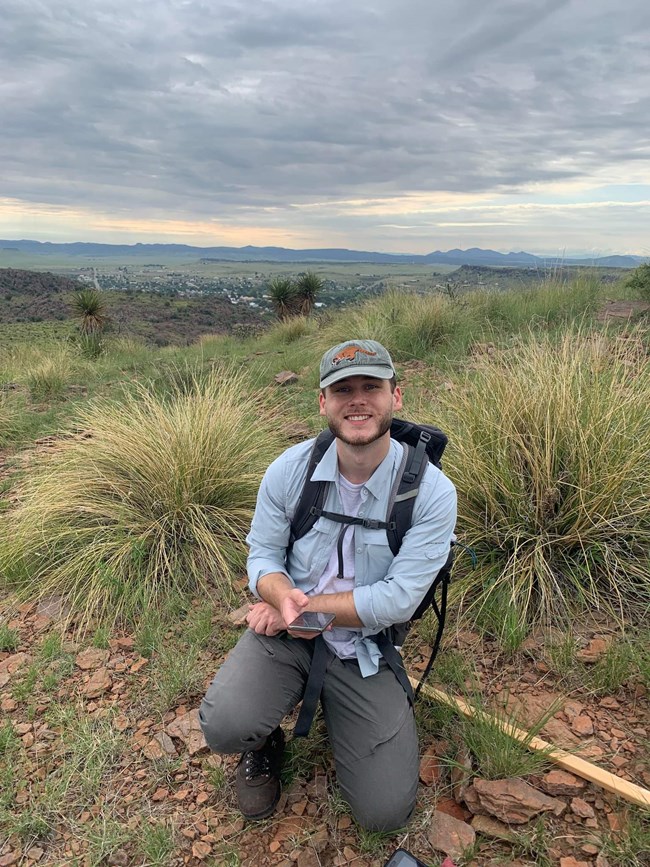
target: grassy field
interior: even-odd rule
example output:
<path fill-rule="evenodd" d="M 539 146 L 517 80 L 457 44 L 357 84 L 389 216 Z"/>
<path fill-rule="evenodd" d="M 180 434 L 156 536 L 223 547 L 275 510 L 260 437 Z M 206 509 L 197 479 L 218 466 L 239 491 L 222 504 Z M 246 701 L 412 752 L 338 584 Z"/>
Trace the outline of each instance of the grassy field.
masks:
<path fill-rule="evenodd" d="M 159 348 L 119 335 L 106 335 L 96 356 L 82 352 L 72 322 L 19 324 L 0 345 L 0 799 L 0 857 L 16 855 L 6 864 L 93 865 L 344 865 L 379 867 L 399 844 L 431 864 L 442 860 L 430 847 L 429 828 L 437 808 L 472 817 L 454 786 L 454 769 L 467 768 L 467 781 L 524 777 L 538 787 L 549 769 L 547 757 L 516 748 L 495 729 L 493 717 L 520 722 L 640 785 L 650 786 L 648 755 L 650 660 L 647 624 L 650 605 L 649 326 L 647 315 L 607 320 L 600 314 L 607 299 L 632 297 L 630 290 L 583 275 L 570 282 L 507 291 L 423 296 L 395 290 L 344 311 L 277 324 L 252 337 L 208 333 L 189 346 Z M 416 709 L 424 759 L 438 768 L 437 782 L 422 784 L 415 821 L 401 836 L 386 838 L 357 829 L 340 800 L 322 726 L 308 743 L 292 743 L 285 778 L 287 796 L 274 820 L 245 827 L 233 803 L 233 761 L 192 749 L 191 716 L 210 677 L 239 634 L 229 616 L 244 600 L 244 537 L 263 469 L 283 448 L 319 430 L 317 362 L 325 348 L 350 337 L 382 339 L 394 356 L 405 397 L 404 416 L 440 425 L 451 437 L 444 464 L 459 493 L 458 539 L 475 550 L 477 564 L 461 555 L 455 569 L 449 624 L 433 680 L 483 708 L 474 721 L 462 721 L 445 706 L 423 700 Z M 586 805 L 511 828 L 507 840 L 483 834 L 454 861 L 461 867 L 502 863 L 556 865 L 562 858 L 639 867 L 650 857 L 650 821 L 646 815 L 591 787 L 578 790 Z M 435 626 L 427 616 L 409 638 L 405 655 L 411 672 L 423 671 Z M 298 383 L 280 388 L 273 379 L 282 369 L 297 372 Z"/>
<path fill-rule="evenodd" d="M 223 260 L 202 261 L 196 256 L 156 254 L 154 259 L 149 255 L 125 255 L 120 257 L 68 256 L 59 253 L 47 254 L 33 254 L 0 249 L 0 268 L 14 268 L 39 271 L 48 271 L 62 275 L 76 274 L 82 269 L 95 268 L 99 274 L 114 273 L 118 267 L 125 267 L 135 273 L 146 273 L 161 267 L 167 271 L 178 271 L 189 275 L 222 277 L 267 274 L 271 277 L 278 275 L 294 274 L 307 270 L 313 271 L 322 276 L 343 281 L 352 280 L 355 276 L 367 278 L 374 275 L 378 279 L 402 279 L 427 277 L 434 273 L 443 275 L 453 272 L 458 266 L 444 265 L 352 263 L 322 262 L 306 263 L 258 262 L 238 262 Z"/>

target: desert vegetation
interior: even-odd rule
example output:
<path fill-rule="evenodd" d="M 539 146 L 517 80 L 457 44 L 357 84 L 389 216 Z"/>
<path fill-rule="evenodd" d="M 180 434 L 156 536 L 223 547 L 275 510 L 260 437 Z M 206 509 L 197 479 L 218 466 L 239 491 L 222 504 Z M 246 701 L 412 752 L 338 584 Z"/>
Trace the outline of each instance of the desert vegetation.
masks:
<path fill-rule="evenodd" d="M 101 353 L 52 328 L 36 340 L 11 341 L 0 347 L 0 728 L 0 822 L 7 852 L 43 864 L 275 864 L 311 846 L 324 864 L 380 865 L 399 843 L 434 862 L 426 831 L 437 804 L 451 799 L 454 768 L 489 781 L 505 776 L 539 780 L 549 769 L 547 758 L 514 746 L 494 728 L 493 716 L 513 719 L 541 695 L 539 713 L 524 720 L 533 734 L 562 719 L 580 750 L 576 715 L 591 719 L 595 758 L 618 772 L 649 787 L 647 692 L 650 686 L 647 620 L 650 603 L 649 334 L 647 317 L 603 318 L 604 286 L 589 276 L 503 292 L 411 293 L 395 289 L 339 312 L 314 313 L 318 286 L 277 287 L 277 323 L 254 335 L 207 334 L 187 347 L 156 347 L 105 329 L 102 301 L 89 296 L 78 303 L 82 335 L 101 336 Z M 245 537 L 263 470 L 285 446 L 319 430 L 317 361 L 326 347 L 352 337 L 380 339 L 395 357 L 405 397 L 405 416 L 442 427 L 451 438 L 443 463 L 459 492 L 458 538 L 476 552 L 476 567 L 461 554 L 455 568 L 448 628 L 433 676 L 438 685 L 479 705 L 475 720 L 461 722 L 449 708 L 421 699 L 416 710 L 424 751 L 437 762 L 437 783 L 426 783 L 409 836 L 387 840 L 356 830 L 336 794 L 321 726 L 308 744 L 292 744 L 285 779 L 289 794 L 284 813 L 257 829 L 244 828 L 232 806 L 231 765 L 191 751 L 185 723 L 212 673 L 239 633 L 229 617 L 245 600 Z M 538 819 L 499 841 L 480 834 L 457 863 L 487 865 L 499 858 L 553 865 L 562 857 L 603 855 L 611 865 L 642 865 L 650 846 L 649 817 L 593 790 L 584 817 Z M 422 670 L 434 627 L 426 617 L 409 637 L 405 654 L 412 671 Z M 633 281 L 607 286 L 607 298 L 638 300 L 642 287 Z M 281 388 L 273 379 L 282 369 L 296 372 L 299 383 Z"/>

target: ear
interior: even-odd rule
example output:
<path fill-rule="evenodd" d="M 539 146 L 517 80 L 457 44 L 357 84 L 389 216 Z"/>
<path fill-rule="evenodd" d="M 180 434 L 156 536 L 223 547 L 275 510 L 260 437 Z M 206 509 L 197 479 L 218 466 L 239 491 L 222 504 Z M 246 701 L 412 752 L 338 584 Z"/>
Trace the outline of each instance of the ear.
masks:
<path fill-rule="evenodd" d="M 397 411 L 402 409 L 402 395 L 401 390 L 397 385 L 393 393 L 393 410 Z"/>
<path fill-rule="evenodd" d="M 326 415 L 325 407 L 326 403 L 326 399 L 323 393 L 321 391 L 319 394 L 319 403 L 320 413 L 321 417 Z"/>

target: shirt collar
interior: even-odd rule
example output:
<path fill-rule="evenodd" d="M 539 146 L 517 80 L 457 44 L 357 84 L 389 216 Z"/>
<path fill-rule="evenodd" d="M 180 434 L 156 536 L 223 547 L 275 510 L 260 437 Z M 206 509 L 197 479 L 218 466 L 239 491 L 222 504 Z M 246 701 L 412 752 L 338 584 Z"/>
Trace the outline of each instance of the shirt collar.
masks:
<path fill-rule="evenodd" d="M 399 443 L 391 438 L 388 453 L 364 486 L 374 497 L 379 499 L 385 492 L 392 482 L 394 469 L 401 459 L 402 451 Z M 339 472 L 336 445 L 336 440 L 334 440 L 316 467 L 312 475 L 312 481 L 328 481 L 333 482 L 337 481 Z"/>

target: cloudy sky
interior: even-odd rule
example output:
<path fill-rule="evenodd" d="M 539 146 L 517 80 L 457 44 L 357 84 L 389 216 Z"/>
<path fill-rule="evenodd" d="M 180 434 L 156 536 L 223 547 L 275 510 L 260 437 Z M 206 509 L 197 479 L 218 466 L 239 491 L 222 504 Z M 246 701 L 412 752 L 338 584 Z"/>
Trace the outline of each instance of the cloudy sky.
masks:
<path fill-rule="evenodd" d="M 3 0 L 0 24 L 0 237 L 58 241 L 91 240 L 125 243 L 153 241 L 213 245 L 342 246 L 404 253 L 475 246 L 543 253 L 650 253 L 650 2 L 644 0 L 216 0 Z"/>

